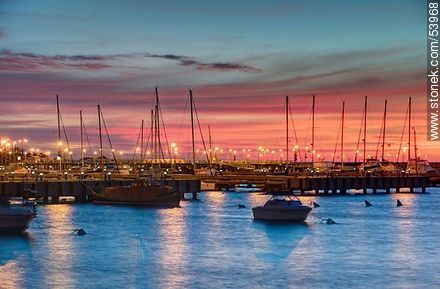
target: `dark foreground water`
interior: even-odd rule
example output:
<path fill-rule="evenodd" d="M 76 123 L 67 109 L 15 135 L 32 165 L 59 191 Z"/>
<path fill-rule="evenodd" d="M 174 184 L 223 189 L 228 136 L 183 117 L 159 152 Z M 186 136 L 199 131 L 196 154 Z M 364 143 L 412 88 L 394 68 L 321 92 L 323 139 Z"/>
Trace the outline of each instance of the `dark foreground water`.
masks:
<path fill-rule="evenodd" d="M 20 237 L 0 236 L 0 288 L 233 288 L 440 288 L 440 189 L 431 189 L 430 194 L 418 195 L 401 194 L 397 195 L 303 198 L 304 202 L 316 201 L 322 206 L 313 210 L 305 225 L 293 224 L 269 224 L 252 221 L 251 207 L 263 203 L 267 198 L 258 194 L 209 192 L 200 194 L 201 201 L 183 203 L 180 209 L 155 209 L 91 205 L 54 205 L 38 207 L 39 214 L 26 234 Z M 70 233 L 74 228 L 83 228 L 88 234 L 83 237 Z M 320 223 L 320 217 L 334 219 L 339 224 L 329 225 Z M 366 208 L 363 199 L 371 200 L 373 207 Z M 405 205 L 399 208 L 395 206 L 397 197 Z M 246 209 L 238 209 L 238 204 L 246 204 Z"/>

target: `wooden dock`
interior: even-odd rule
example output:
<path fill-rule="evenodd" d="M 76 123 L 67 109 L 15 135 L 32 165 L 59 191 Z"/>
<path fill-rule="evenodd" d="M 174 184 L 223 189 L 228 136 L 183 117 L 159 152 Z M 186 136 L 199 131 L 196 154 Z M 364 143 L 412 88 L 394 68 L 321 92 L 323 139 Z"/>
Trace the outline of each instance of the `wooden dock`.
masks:
<path fill-rule="evenodd" d="M 0 182 L 0 196 L 15 197 L 20 197 L 26 199 L 36 199 L 45 204 L 52 203 L 57 203 L 66 198 L 73 198 L 74 202 L 87 202 L 91 200 L 91 187 L 100 189 L 106 186 L 111 186 L 128 185 L 134 181 L 132 180 L 120 179 L 115 179 L 111 180 L 86 180 L 82 181 L 76 180 L 55 180 L 31 182 Z M 163 180 L 159 181 L 164 185 L 172 186 L 176 192 L 185 193 L 198 193 L 201 189 L 199 180 L 189 179 L 183 180 Z"/>
<path fill-rule="evenodd" d="M 339 193 L 344 194 L 351 190 L 361 190 L 365 193 L 369 191 L 376 193 L 380 192 L 382 193 L 399 192 L 403 189 L 407 189 L 410 192 L 426 192 L 426 188 L 434 186 L 429 176 L 305 176 L 301 177 L 291 176 L 276 176 L 254 175 L 230 175 L 205 179 L 204 182 L 211 182 L 215 183 L 215 188 L 221 190 L 234 188 L 239 186 L 250 187 L 255 186 L 267 191 L 276 191 L 287 190 L 303 194 L 311 192 L 315 194 L 330 194 Z"/>
<path fill-rule="evenodd" d="M 289 191 L 299 194 L 325 195 L 346 194 L 356 189 L 358 193 L 386 193 L 406 191 L 412 193 L 425 193 L 427 188 L 434 185 L 429 176 L 300 176 L 244 175 L 226 175 L 211 177 L 201 177 L 195 178 L 161 180 L 162 184 L 172 186 L 175 191 L 183 194 L 188 193 L 196 194 L 201 191 L 201 182 L 214 183 L 216 190 L 226 190 L 237 187 L 256 187 L 266 191 Z M 67 198 L 73 198 L 74 202 L 87 202 L 91 200 L 90 187 L 100 189 L 106 186 L 128 185 L 134 180 L 126 179 L 113 179 L 111 180 L 54 180 L 32 181 L 4 181 L 0 182 L 0 196 L 15 197 L 21 197 L 27 199 L 36 199 L 44 203 L 58 203 Z"/>

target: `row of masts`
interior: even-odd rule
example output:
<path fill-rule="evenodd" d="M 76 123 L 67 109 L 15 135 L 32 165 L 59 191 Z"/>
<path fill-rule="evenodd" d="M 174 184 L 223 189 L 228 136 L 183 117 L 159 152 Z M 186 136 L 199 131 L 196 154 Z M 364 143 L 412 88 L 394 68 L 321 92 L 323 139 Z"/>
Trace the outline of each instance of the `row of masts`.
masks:
<path fill-rule="evenodd" d="M 361 129 L 360 133 L 363 133 L 362 143 L 363 141 L 363 158 L 362 162 L 365 167 L 367 160 L 367 117 L 368 97 L 365 95 L 364 101 L 364 105 Z M 289 96 L 285 96 L 285 117 L 286 137 L 285 141 L 286 157 L 286 163 L 290 162 L 289 153 L 290 149 L 289 140 L 289 115 L 290 109 Z M 386 123 L 387 117 L 387 99 L 384 100 L 384 108 L 381 131 L 379 136 L 382 142 L 381 145 L 381 160 L 382 162 L 386 161 L 385 156 Z M 411 127 L 411 110 L 412 100 L 409 96 L 408 107 L 408 149 L 407 147 L 408 160 L 411 160 L 411 130 L 413 130 L 414 136 L 414 147 L 416 156 L 417 158 L 417 150 L 415 136 L 415 128 Z M 312 97 L 312 121 L 311 148 L 312 153 L 311 156 L 311 162 L 314 163 L 315 147 L 315 94 Z M 341 160 L 341 167 L 343 167 L 344 145 L 345 112 L 345 101 L 342 102 L 341 123 L 341 129 L 340 133 L 341 137 L 341 144 L 340 148 Z M 357 162 L 358 150 L 356 150 L 355 162 Z"/>
<path fill-rule="evenodd" d="M 152 149 L 153 162 L 155 163 L 164 158 L 164 153 L 162 148 L 161 133 L 161 117 L 158 90 L 156 86 L 155 91 L 155 102 L 154 109 L 151 110 L 151 123 L 150 134 Z M 189 91 L 191 122 L 192 163 L 195 171 L 196 167 L 196 162 L 194 117 L 196 113 L 195 105 L 192 90 Z M 367 161 L 367 116 L 368 96 L 364 97 L 364 107 L 361 128 L 363 135 L 363 166 Z M 62 136 L 61 129 L 63 129 L 67 145 L 69 145 L 61 115 L 58 95 L 56 96 L 57 106 L 58 144 L 58 158 L 60 161 L 60 169 L 62 152 L 61 147 L 62 141 Z M 385 162 L 385 147 L 386 131 L 387 109 L 387 101 L 385 98 L 382 126 L 380 134 L 381 146 L 381 160 Z M 290 159 L 289 153 L 290 149 L 289 140 L 289 115 L 290 109 L 289 96 L 285 97 L 286 150 L 286 162 L 289 163 Z M 100 105 L 97 105 L 98 111 L 99 146 L 100 168 L 104 167 L 102 127 L 103 117 Z M 312 116 L 311 120 L 312 124 L 311 144 L 311 160 L 314 164 L 315 146 L 315 94 L 312 97 Z M 340 151 L 341 157 L 341 169 L 344 164 L 343 155 L 344 157 L 344 139 L 345 117 L 345 101 L 342 102 L 341 123 L 341 129 L 340 133 L 341 139 Z M 408 106 L 408 147 L 407 152 L 409 161 L 411 158 L 411 130 L 413 130 L 414 138 L 414 145 L 416 144 L 415 135 L 415 129 L 411 127 L 411 97 L 409 97 Z M 82 111 L 80 111 L 81 157 L 81 168 L 84 168 L 85 162 L 84 135 L 86 134 Z M 141 121 L 141 159 L 144 160 L 144 120 Z M 209 145 L 212 152 L 211 130 L 209 125 Z M 105 129 L 110 143 L 107 128 L 104 122 Z M 208 162 L 212 161 L 212 157 L 207 156 Z M 358 150 L 356 150 L 355 163 L 357 160 Z M 416 156 L 418 148 L 414 147 Z M 204 144 L 203 136 L 200 129 L 201 136 Z M 112 148 L 112 154 L 115 158 Z"/>
<path fill-rule="evenodd" d="M 161 118 L 161 111 L 157 86 L 155 89 L 155 100 L 154 109 L 151 109 L 151 123 L 149 139 L 151 138 L 152 154 L 152 163 L 160 163 L 160 160 L 166 158 L 162 147 L 161 132 L 161 119 L 163 125 L 163 121 Z M 97 104 L 98 122 L 99 144 L 99 161 L 101 170 L 102 172 L 104 167 L 103 140 L 103 135 L 102 131 L 103 123 L 107 134 L 108 139 L 111 145 L 110 138 L 108 134 L 107 128 L 103 119 L 103 115 L 101 110 L 101 106 Z M 195 121 L 194 116 L 196 113 L 194 100 L 192 90 L 189 90 L 190 109 L 191 117 L 192 158 L 193 170 L 196 171 L 195 133 L 194 123 Z M 62 150 L 62 138 L 61 131 L 65 130 L 61 114 L 58 95 L 56 95 L 58 138 L 58 150 L 57 159 L 60 161 L 59 170 L 62 171 L 62 166 L 61 162 L 63 153 Z M 81 170 L 83 170 L 85 166 L 85 148 L 84 137 L 86 133 L 82 110 L 80 110 L 80 142 L 81 158 L 80 162 L 81 166 Z M 144 146 L 144 119 L 141 123 L 140 135 L 141 159 L 143 162 L 145 155 Z M 208 125 L 209 133 L 209 142 L 210 148 L 212 148 L 211 131 Z M 65 134 L 66 143 L 68 143 L 67 134 Z M 116 162 L 116 158 L 112 148 L 112 153 Z M 208 164 L 212 158 L 208 158 Z M 202 132 L 199 123 L 200 133 Z M 202 134 L 202 141 L 204 142 Z M 168 151 L 170 153 L 169 148 Z"/>

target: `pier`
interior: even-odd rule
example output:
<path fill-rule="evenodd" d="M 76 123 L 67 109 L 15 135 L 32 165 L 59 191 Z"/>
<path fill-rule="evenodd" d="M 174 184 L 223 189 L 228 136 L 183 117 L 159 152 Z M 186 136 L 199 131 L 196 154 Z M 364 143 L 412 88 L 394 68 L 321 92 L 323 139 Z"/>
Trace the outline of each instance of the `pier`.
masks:
<path fill-rule="evenodd" d="M 177 192 L 182 194 L 191 193 L 194 197 L 200 192 L 207 189 L 204 185 L 210 184 L 210 190 L 229 190 L 239 187 L 258 188 L 264 191 L 290 191 L 299 195 L 324 195 L 347 194 L 353 191 L 357 193 L 398 193 L 403 191 L 411 193 L 425 193 L 427 188 L 437 185 L 430 176 L 405 175 L 397 176 L 363 176 L 359 175 L 345 176 L 294 176 L 251 174 L 232 174 L 230 175 L 206 176 L 192 176 L 186 175 L 174 178 L 160 180 L 161 184 L 171 186 Z M 15 197 L 38 200 L 45 204 L 52 203 L 58 203 L 66 198 L 74 198 L 74 202 L 91 202 L 91 188 L 101 189 L 107 186 L 123 186 L 130 185 L 135 179 L 123 178 L 116 178 L 109 180 L 80 180 L 76 179 L 62 180 L 49 179 L 36 181 L 32 180 L 20 181 L 0 181 L 0 196 Z"/>
<path fill-rule="evenodd" d="M 250 187 L 257 187 L 269 191 L 276 191 L 287 190 L 304 195 L 305 194 L 325 195 L 338 193 L 345 194 L 351 190 L 362 190 L 363 194 L 370 191 L 373 193 L 382 193 L 399 192 L 403 189 L 408 189 L 410 193 L 418 192 L 425 193 L 427 187 L 434 186 L 429 176 L 304 176 L 300 177 L 292 176 L 245 175 L 230 175 L 228 176 L 215 177 L 208 179 L 204 179 L 205 182 L 211 182 L 215 184 L 215 189 L 226 190 L 239 186 Z"/>
<path fill-rule="evenodd" d="M 79 203 L 87 202 L 91 201 L 91 188 L 101 189 L 107 186 L 119 186 L 130 185 L 134 180 L 120 179 L 115 179 L 113 180 L 57 180 L 30 182 L 0 182 L 0 196 L 13 197 L 18 197 L 26 199 L 34 199 L 40 201 L 45 204 L 53 204 L 60 203 L 62 199 L 69 198 L 73 198 L 74 202 Z M 200 181 L 196 180 L 182 180 L 160 180 L 161 184 L 171 186 L 175 191 L 183 194 L 188 193 L 196 194 L 201 191 L 200 185 Z"/>

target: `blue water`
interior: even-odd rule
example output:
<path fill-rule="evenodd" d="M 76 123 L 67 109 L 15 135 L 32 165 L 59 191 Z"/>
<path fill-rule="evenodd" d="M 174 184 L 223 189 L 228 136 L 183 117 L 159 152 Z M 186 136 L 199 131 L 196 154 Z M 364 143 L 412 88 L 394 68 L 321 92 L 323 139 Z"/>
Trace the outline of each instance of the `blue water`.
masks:
<path fill-rule="evenodd" d="M 20 237 L 0 236 L 0 288 L 218 288 L 440 288 L 440 256 L 438 247 L 440 235 L 440 189 L 431 189 L 429 194 L 418 195 L 406 194 L 391 195 L 302 198 L 305 203 L 316 201 L 322 206 L 313 210 L 305 225 L 295 224 L 269 224 L 252 221 L 251 207 L 263 203 L 267 197 L 254 193 L 228 193 L 216 192 L 202 193 L 199 201 L 183 202 L 181 209 L 152 209 L 132 207 L 103 206 L 90 204 L 76 205 L 51 205 L 38 207 L 39 215 L 33 222 L 26 235 Z M 70 233 L 74 228 L 83 228 L 88 234 L 83 237 Z M 329 217 L 339 223 L 334 225 L 321 224 L 320 219 Z M 365 208 L 364 198 L 373 203 L 373 207 Z M 397 197 L 405 205 L 399 208 L 395 207 Z M 238 209 L 238 204 L 246 204 L 246 209 Z"/>

